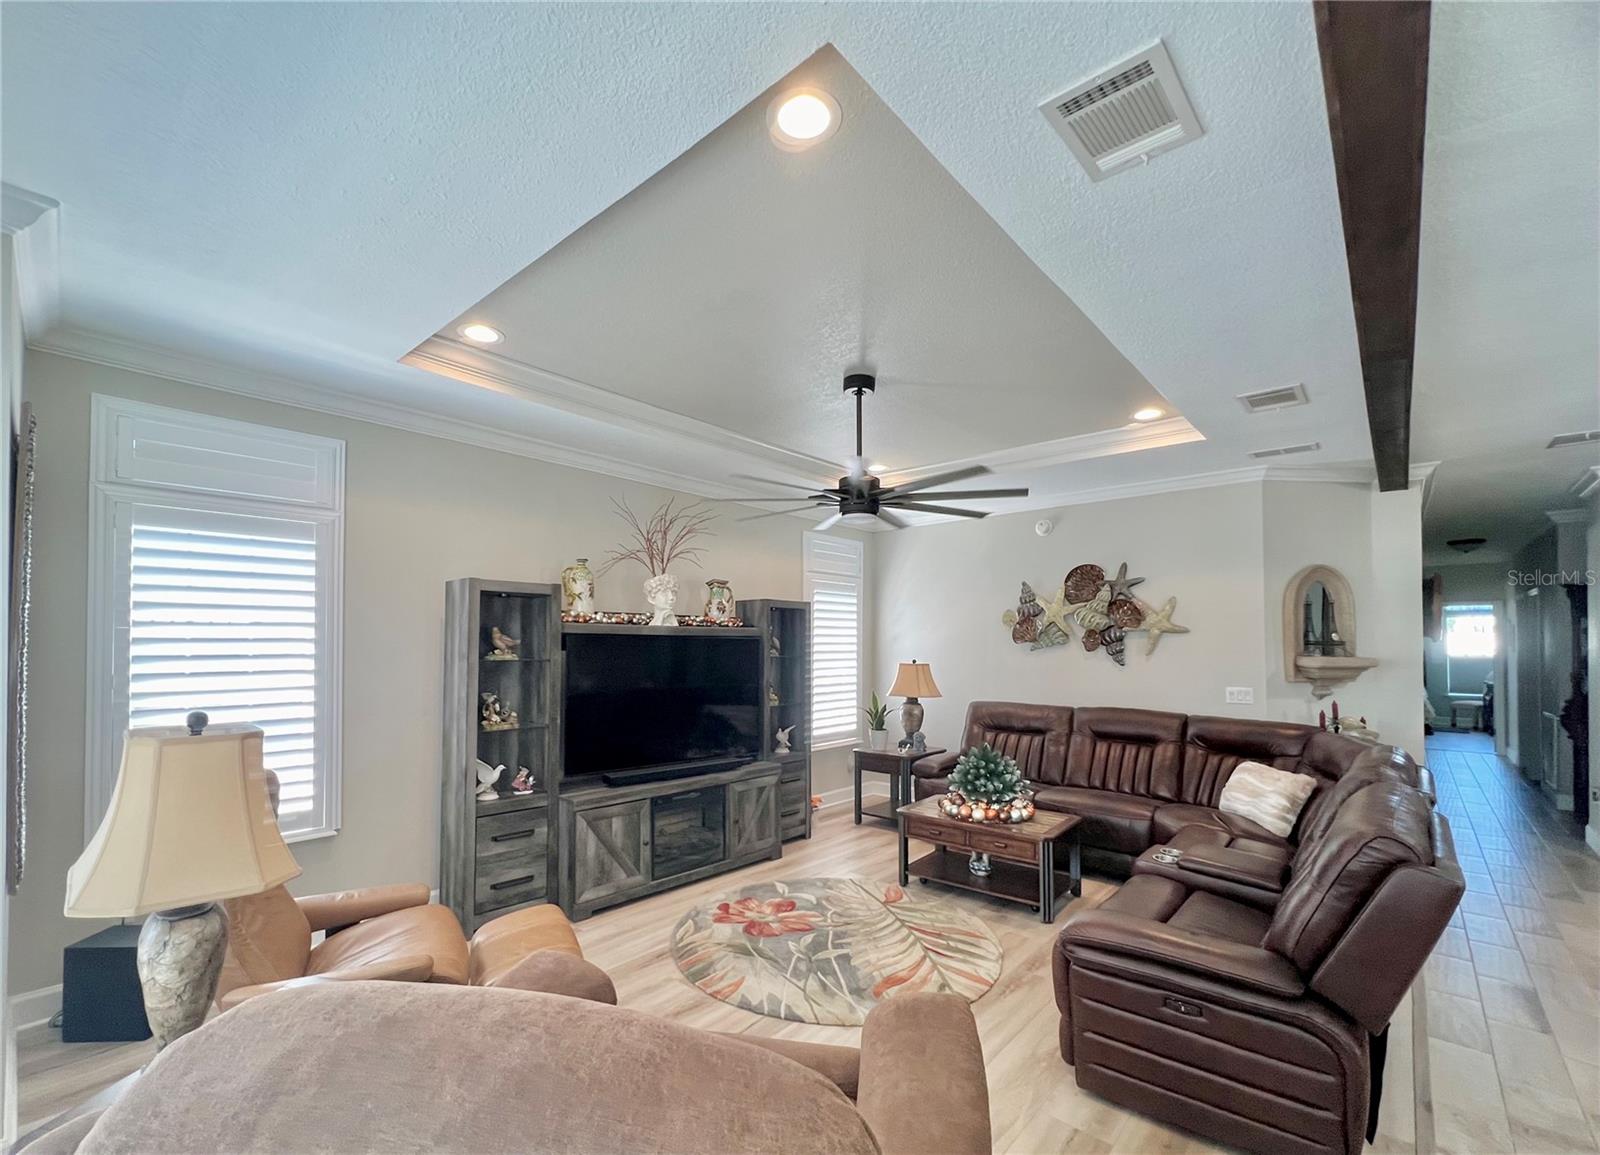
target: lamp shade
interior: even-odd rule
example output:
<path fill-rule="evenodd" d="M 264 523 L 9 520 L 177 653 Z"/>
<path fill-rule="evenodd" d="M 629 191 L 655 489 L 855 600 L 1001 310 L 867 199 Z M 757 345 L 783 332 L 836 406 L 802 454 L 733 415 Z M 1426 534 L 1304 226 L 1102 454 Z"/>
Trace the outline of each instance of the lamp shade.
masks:
<path fill-rule="evenodd" d="M 109 808 L 93 838 L 69 872 L 64 914 L 70 917 L 128 917 L 265 891 L 300 874 L 301 870 L 281 837 L 269 798 L 267 773 L 262 766 L 263 731 L 249 725 L 216 725 L 195 736 L 184 727 L 132 729 L 125 736 L 121 766 Z"/>
<path fill-rule="evenodd" d="M 930 665 L 913 661 L 900 663 L 894 682 L 889 691 L 890 696 L 924 698 L 938 698 L 942 696 L 932 676 Z"/>

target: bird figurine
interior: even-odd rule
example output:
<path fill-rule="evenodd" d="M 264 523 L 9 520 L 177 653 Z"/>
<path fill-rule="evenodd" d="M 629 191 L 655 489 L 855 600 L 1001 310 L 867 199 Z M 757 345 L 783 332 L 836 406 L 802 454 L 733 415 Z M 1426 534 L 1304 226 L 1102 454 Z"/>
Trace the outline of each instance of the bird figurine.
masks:
<path fill-rule="evenodd" d="M 787 753 L 791 751 L 790 741 L 795 725 L 776 729 L 774 753 Z"/>
<path fill-rule="evenodd" d="M 499 797 L 496 785 L 505 768 L 503 764 L 499 766 L 492 766 L 480 759 L 476 759 L 476 776 L 478 784 L 478 789 L 476 797 L 480 800 L 493 800 Z"/>
<path fill-rule="evenodd" d="M 502 659 L 515 658 L 520 640 L 507 635 L 497 626 L 491 626 L 490 636 L 493 647 L 491 656 Z"/>

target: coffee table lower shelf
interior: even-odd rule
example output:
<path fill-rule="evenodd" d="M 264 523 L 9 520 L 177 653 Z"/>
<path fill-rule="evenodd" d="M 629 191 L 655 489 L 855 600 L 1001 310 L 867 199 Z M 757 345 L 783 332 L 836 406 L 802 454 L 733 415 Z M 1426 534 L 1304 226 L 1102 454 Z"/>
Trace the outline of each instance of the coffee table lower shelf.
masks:
<path fill-rule="evenodd" d="M 911 877 L 988 895 L 995 898 L 1024 904 L 1037 911 L 1049 922 L 1053 917 L 1053 911 L 1040 910 L 1040 883 L 1038 869 L 991 857 L 992 873 L 987 876 L 973 875 L 969 868 L 969 854 L 939 847 L 929 853 L 907 864 L 907 874 Z M 1055 870 L 1056 888 L 1052 888 L 1051 897 L 1062 892 L 1070 894 L 1074 892 L 1072 877 L 1069 871 Z"/>

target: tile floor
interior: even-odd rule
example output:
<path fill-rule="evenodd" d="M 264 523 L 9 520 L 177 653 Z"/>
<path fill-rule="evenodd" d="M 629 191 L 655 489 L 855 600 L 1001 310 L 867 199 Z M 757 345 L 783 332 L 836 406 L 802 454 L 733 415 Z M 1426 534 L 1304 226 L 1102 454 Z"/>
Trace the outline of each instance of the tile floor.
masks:
<path fill-rule="evenodd" d="M 1596 1152 L 1600 1146 L 1600 859 L 1585 845 L 1579 826 L 1494 752 L 1492 740 L 1483 734 L 1441 733 L 1427 740 L 1427 763 L 1436 775 L 1440 807 L 1450 820 L 1468 892 L 1424 972 L 1429 1066 L 1436 1151 L 1456 1155 L 1496 1152 Z"/>

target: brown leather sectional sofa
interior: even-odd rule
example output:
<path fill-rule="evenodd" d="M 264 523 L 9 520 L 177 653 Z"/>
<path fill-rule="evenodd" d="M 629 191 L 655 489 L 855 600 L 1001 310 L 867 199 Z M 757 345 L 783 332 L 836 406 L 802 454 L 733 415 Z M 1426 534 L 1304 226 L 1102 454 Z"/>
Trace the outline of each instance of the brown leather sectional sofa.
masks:
<path fill-rule="evenodd" d="M 1430 776 L 1401 751 L 1301 725 L 1142 711 L 979 702 L 970 706 L 961 751 L 984 741 L 1017 759 L 1036 788 L 1039 807 L 1080 813 L 1085 859 L 1132 876 L 1109 900 L 1064 922 L 1053 963 L 1061 1050 L 1081 1086 L 1118 1103 L 1240 1148 L 1264 1152 L 1356 1154 L 1374 1119 L 1388 1022 L 1443 931 L 1465 889 L 1445 819 L 1433 809 Z M 1246 758 L 1320 780 L 1288 839 L 1215 808 L 1230 773 Z M 942 792 L 955 755 L 944 755 L 913 767 L 917 796 Z"/>

